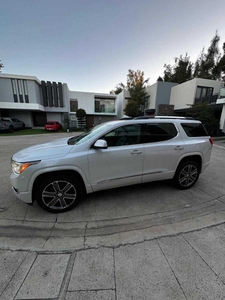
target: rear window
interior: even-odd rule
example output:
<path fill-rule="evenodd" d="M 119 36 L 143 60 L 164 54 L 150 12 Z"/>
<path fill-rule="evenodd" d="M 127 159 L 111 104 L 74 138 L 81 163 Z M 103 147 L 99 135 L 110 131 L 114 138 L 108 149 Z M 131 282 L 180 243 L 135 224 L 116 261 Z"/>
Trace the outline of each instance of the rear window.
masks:
<path fill-rule="evenodd" d="M 202 124 L 200 123 L 183 123 L 181 124 L 183 128 L 187 135 L 187 136 L 191 137 L 195 137 L 208 136 L 208 134 L 206 130 Z"/>
<path fill-rule="evenodd" d="M 144 127 L 142 138 L 143 139 L 143 143 L 149 143 L 163 141 L 169 140 L 173 138 L 177 135 L 177 130 L 173 123 L 153 123 L 151 124 L 146 124 Z"/>
<path fill-rule="evenodd" d="M 55 125 L 55 122 L 48 122 L 45 124 L 50 125 Z"/>

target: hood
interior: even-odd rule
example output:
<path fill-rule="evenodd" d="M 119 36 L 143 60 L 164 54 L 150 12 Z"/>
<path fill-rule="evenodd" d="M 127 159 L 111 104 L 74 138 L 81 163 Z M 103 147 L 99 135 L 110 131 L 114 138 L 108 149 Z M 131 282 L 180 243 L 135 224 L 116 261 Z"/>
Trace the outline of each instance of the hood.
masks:
<path fill-rule="evenodd" d="M 66 156 L 71 150 L 74 146 L 69 145 L 67 144 L 68 138 L 64 138 L 62 139 L 61 139 L 46 143 L 33 146 L 24 149 L 20 151 L 13 155 L 12 159 L 18 162 L 24 162 L 40 160 L 55 158 L 58 158 Z"/>

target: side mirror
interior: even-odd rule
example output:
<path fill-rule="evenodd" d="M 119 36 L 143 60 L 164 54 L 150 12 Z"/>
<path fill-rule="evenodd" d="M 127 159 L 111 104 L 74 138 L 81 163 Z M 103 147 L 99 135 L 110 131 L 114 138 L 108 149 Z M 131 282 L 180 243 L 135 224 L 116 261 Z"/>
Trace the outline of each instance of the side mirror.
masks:
<path fill-rule="evenodd" d="M 93 149 L 107 149 L 108 147 L 107 142 L 104 140 L 100 139 L 95 142 L 93 147 L 95 148 Z"/>

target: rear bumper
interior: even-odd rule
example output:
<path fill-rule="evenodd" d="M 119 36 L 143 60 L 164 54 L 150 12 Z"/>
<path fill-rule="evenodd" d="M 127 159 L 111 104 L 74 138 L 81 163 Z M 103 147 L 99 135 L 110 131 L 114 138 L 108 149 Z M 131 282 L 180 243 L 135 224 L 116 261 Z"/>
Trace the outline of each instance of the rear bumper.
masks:
<path fill-rule="evenodd" d="M 201 173 L 203 173 L 209 165 L 210 162 L 206 162 L 208 163 L 202 165 Z"/>

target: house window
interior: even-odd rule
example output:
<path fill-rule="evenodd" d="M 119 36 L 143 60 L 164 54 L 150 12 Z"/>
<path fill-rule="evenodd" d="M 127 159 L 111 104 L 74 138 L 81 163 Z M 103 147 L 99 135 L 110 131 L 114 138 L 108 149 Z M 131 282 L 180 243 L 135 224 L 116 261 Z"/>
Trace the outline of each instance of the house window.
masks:
<path fill-rule="evenodd" d="M 225 88 L 221 88 L 220 93 L 220 98 L 225 98 Z"/>
<path fill-rule="evenodd" d="M 70 100 L 70 112 L 76 112 L 78 109 L 78 100 Z"/>
<path fill-rule="evenodd" d="M 97 113 L 115 113 L 115 98 L 107 98 L 95 97 L 95 101 L 94 112 Z"/>
<path fill-rule="evenodd" d="M 24 103 L 24 97 L 26 103 L 29 103 L 28 90 L 27 86 L 27 82 L 26 80 L 16 79 L 11 79 L 13 95 L 14 97 L 14 102 L 17 102 Z"/>
<path fill-rule="evenodd" d="M 197 86 L 195 98 L 195 103 L 207 102 L 210 103 L 212 102 L 213 87 L 207 87 Z"/>

